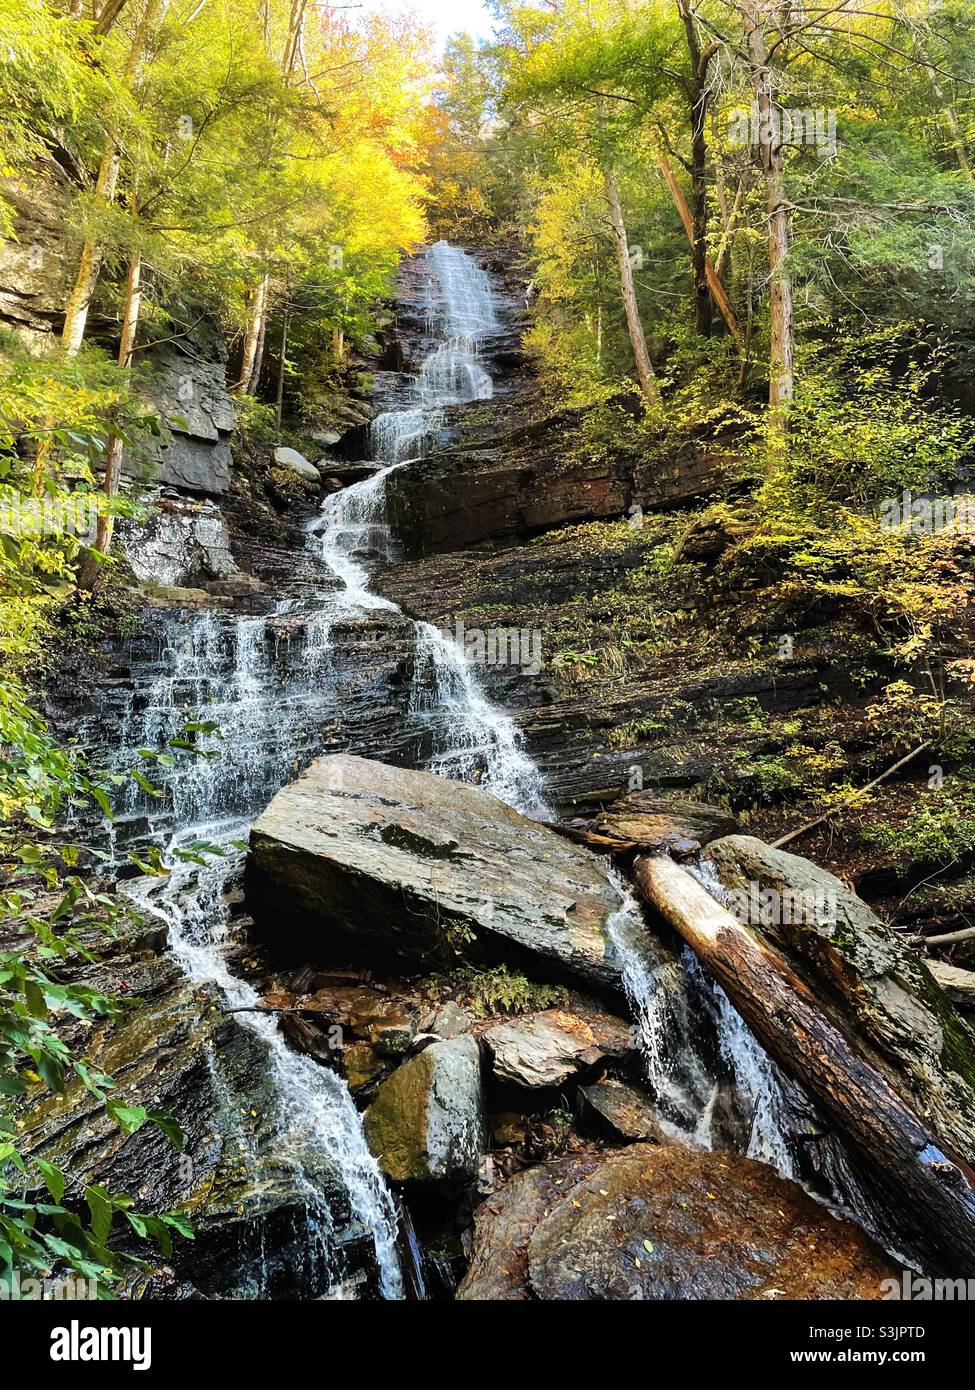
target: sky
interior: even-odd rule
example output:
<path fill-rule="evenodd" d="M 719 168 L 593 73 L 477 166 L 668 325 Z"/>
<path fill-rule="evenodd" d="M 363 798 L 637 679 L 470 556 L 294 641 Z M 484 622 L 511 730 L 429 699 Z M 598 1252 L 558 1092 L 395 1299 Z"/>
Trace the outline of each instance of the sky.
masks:
<path fill-rule="evenodd" d="M 477 36 L 490 37 L 492 30 L 492 20 L 481 0 L 384 0 L 372 0 L 370 8 L 380 11 L 400 11 L 407 8 L 416 12 L 422 19 L 433 27 L 440 47 L 451 34 L 460 31 L 467 31 Z"/>

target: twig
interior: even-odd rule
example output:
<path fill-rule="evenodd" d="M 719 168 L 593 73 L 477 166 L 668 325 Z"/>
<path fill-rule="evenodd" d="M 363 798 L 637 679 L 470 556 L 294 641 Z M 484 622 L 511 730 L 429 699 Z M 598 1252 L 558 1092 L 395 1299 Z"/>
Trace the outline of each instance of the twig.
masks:
<path fill-rule="evenodd" d="M 863 793 L 868 792 L 915 758 L 931 746 L 931 741 L 927 740 L 900 759 L 859 790 Z M 838 812 L 834 809 L 826 812 L 802 825 L 771 843 L 771 847 L 780 848 L 832 818 Z"/>
<path fill-rule="evenodd" d="M 945 945 L 975 938 L 975 927 L 970 927 L 965 929 L 950 933 L 931 936 L 922 936 L 917 938 L 918 942 L 924 946 L 933 945 Z"/>

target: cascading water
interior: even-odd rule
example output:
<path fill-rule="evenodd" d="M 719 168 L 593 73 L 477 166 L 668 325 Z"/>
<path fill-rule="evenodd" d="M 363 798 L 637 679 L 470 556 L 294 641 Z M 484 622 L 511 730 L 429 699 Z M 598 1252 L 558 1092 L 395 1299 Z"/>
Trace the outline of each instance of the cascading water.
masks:
<path fill-rule="evenodd" d="M 192 983 L 210 988 L 265 1047 L 273 1082 L 275 1163 L 287 1169 L 307 1217 L 300 1258 L 311 1267 L 306 1284 L 338 1297 L 345 1287 L 326 1191 L 338 1180 L 354 1218 L 372 1237 L 381 1292 L 390 1299 L 404 1295 L 396 1250 L 397 1211 L 364 1139 L 358 1113 L 340 1077 L 287 1047 L 272 1016 L 255 1011 L 261 1000 L 254 989 L 231 972 L 225 954 L 233 942 L 225 889 L 239 871 L 249 821 L 316 749 L 315 734 L 336 711 L 331 639 L 334 623 L 400 609 L 369 587 L 369 568 L 393 554 L 385 500 L 385 479 L 439 434 L 447 407 L 491 396 L 491 377 L 477 358 L 480 342 L 498 328 L 488 277 L 462 252 L 441 242 L 426 254 L 425 311 L 430 332 L 440 338 L 416 375 L 372 426 L 373 450 L 381 466 L 373 476 L 328 499 L 311 530 L 328 570 L 341 586 L 305 605 L 282 601 L 268 616 L 232 617 L 210 612 L 166 617 L 144 695 L 121 713 L 119 764 L 136 763 L 141 749 L 165 748 L 182 734 L 187 718 L 216 725 L 216 734 L 195 733 L 199 754 L 177 764 L 167 776 L 168 805 L 162 813 L 145 787 L 131 790 L 112 831 L 118 847 L 138 837 L 164 844 L 168 875 L 131 881 L 124 889 L 143 912 L 167 924 L 170 953 Z M 460 647 L 427 624 L 414 624 L 416 677 L 408 717 L 429 728 L 432 767 L 449 775 L 477 780 L 508 801 L 527 809 L 541 804 L 541 775 L 521 749 L 515 724 L 486 700 Z M 267 1283 L 258 1267 L 240 1285 L 246 1296 L 265 1296 Z M 188 848 L 198 859 L 200 843 L 221 851 L 202 866 L 181 857 Z"/>
<path fill-rule="evenodd" d="M 337 623 L 367 623 L 385 613 L 413 632 L 413 679 L 405 715 L 431 771 L 481 785 L 520 810 L 544 814 L 542 776 L 523 749 L 515 721 L 488 702 L 466 653 L 453 638 L 424 622 L 409 623 L 395 604 L 371 588 L 371 574 L 396 553 L 387 519 L 386 484 L 391 475 L 436 443 L 454 406 L 490 398 L 494 387 L 481 353 L 500 326 L 489 278 L 464 252 L 441 241 L 419 259 L 428 350 L 416 375 L 401 382 L 370 430 L 377 472 L 328 498 L 308 533 L 337 587 L 303 601 L 282 603 L 266 616 L 233 617 L 211 612 L 164 618 L 146 692 L 122 717 L 120 765 L 137 761 L 139 748 L 159 749 L 179 737 L 189 712 L 216 725 L 222 737 L 198 740 L 213 756 L 184 759 L 166 776 L 170 803 L 163 813 L 146 790 L 133 790 L 115 827 L 120 846 L 141 835 L 167 845 L 168 876 L 131 881 L 125 889 L 145 911 L 166 923 L 172 956 L 192 983 L 212 989 L 266 1050 L 273 1085 L 275 1161 L 287 1169 L 305 1217 L 295 1258 L 315 1267 L 307 1281 L 325 1296 L 342 1297 L 347 1286 L 327 1192 L 338 1182 L 353 1216 L 371 1236 L 382 1294 L 393 1299 L 404 1295 L 396 1251 L 397 1211 L 367 1145 L 349 1091 L 336 1074 L 288 1048 L 272 1016 L 255 1011 L 260 996 L 227 965 L 227 949 L 234 944 L 225 887 L 238 871 L 250 820 L 322 745 L 321 732 L 338 705 L 331 639 Z M 619 882 L 620 906 L 608 925 L 638 1027 L 648 1078 L 671 1125 L 685 1138 L 710 1144 L 710 1111 L 716 1094 L 713 1069 L 702 1057 L 691 1002 L 700 993 L 716 1027 L 719 1053 L 752 1117 L 748 1151 L 785 1169 L 785 1158 L 777 1146 L 771 1066 L 738 1017 L 686 959 L 649 965 L 641 913 Z M 184 861 L 179 852 L 201 840 L 224 850 L 204 867 Z M 267 1279 L 259 1266 L 240 1282 L 243 1296 L 266 1296 Z"/>
<path fill-rule="evenodd" d="M 499 327 L 489 277 L 462 250 L 440 241 L 425 256 L 424 305 L 428 331 L 436 341 L 414 377 L 403 385 L 393 408 L 376 417 L 371 428 L 373 452 L 382 466 L 373 476 L 327 498 L 311 531 L 320 537 L 324 561 L 345 587 L 338 601 L 348 611 L 399 608 L 369 588 L 369 565 L 392 556 L 393 542 L 387 519 L 385 486 L 389 477 L 439 434 L 447 407 L 491 397 L 492 379 L 477 357 L 482 345 Z M 414 674 L 409 713 L 432 749 L 426 766 L 444 776 L 478 783 L 518 809 L 538 813 L 545 811 L 541 774 L 523 749 L 515 722 L 485 698 L 465 653 L 453 638 L 426 622 L 415 622 L 414 626 Z"/>

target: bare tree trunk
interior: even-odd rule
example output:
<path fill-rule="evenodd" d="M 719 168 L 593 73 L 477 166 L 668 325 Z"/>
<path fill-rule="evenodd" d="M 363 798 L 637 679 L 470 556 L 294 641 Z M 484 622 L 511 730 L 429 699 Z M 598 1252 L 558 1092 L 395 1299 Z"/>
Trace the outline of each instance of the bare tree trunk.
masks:
<path fill-rule="evenodd" d="M 290 312 L 286 304 L 283 309 L 283 316 L 276 395 L 276 424 L 280 431 L 282 425 L 284 389 L 287 353 Z"/>
<path fill-rule="evenodd" d="M 266 271 L 251 292 L 247 326 L 242 351 L 242 357 L 239 377 L 233 388 L 235 392 L 246 394 L 252 393 L 256 375 L 259 378 L 261 350 L 269 296 L 269 275 Z"/>
<path fill-rule="evenodd" d="M 130 369 L 134 351 L 142 300 L 142 253 L 137 249 L 131 255 L 127 274 L 125 306 L 117 361 L 122 368 Z M 120 487 L 124 442 L 117 434 L 112 434 L 108 441 L 102 491 L 107 501 L 116 496 Z M 108 553 L 112 541 L 114 518 L 107 509 L 99 513 L 92 549 L 103 555 Z M 78 587 L 88 591 L 95 586 L 100 561 L 90 549 L 79 572 Z"/>
<path fill-rule="evenodd" d="M 340 366 L 344 363 L 345 349 L 344 331 L 339 327 L 333 327 L 332 332 L 332 339 L 333 355 L 337 364 Z"/>
<path fill-rule="evenodd" d="M 786 266 L 791 237 L 789 204 L 784 191 L 783 162 L 780 121 L 776 119 L 775 101 L 776 89 L 770 64 L 761 13 L 755 0 L 744 0 L 742 8 L 750 57 L 751 78 L 756 99 L 760 156 L 765 183 L 768 220 L 768 256 L 770 275 L 770 314 L 769 401 L 775 426 L 784 427 L 794 390 L 794 341 L 792 283 Z"/>
<path fill-rule="evenodd" d="M 65 318 L 62 334 L 62 342 L 68 355 L 73 356 L 78 352 L 83 342 L 89 309 L 101 268 L 101 249 L 95 242 L 87 241 L 83 245 L 77 275 L 65 309 Z M 120 164 L 120 153 L 114 139 L 110 136 L 102 153 L 95 189 L 95 198 L 108 206 L 114 199 Z"/>
<path fill-rule="evenodd" d="M 649 405 L 660 406 L 661 398 L 659 388 L 648 352 L 642 323 L 637 303 L 629 245 L 616 182 L 612 173 L 606 169 L 604 173 L 604 186 L 614 238 L 623 304 L 640 387 Z"/>
<path fill-rule="evenodd" d="M 83 246 L 76 279 L 66 306 L 62 339 L 67 355 L 72 356 L 78 352 L 84 339 L 89 309 L 99 276 L 102 260 L 102 250 L 94 241 L 86 241 Z M 122 76 L 129 87 L 135 82 L 148 40 L 165 14 L 169 0 L 147 0 L 131 43 Z M 114 136 L 110 134 L 103 149 L 95 190 L 95 198 L 106 207 L 113 202 L 117 186 L 121 155 Z M 120 4 L 111 22 L 122 9 Z"/>
<path fill-rule="evenodd" d="M 694 878 L 667 856 L 637 859 L 633 870 L 640 892 L 692 948 L 776 1062 L 809 1092 L 826 1119 L 845 1137 L 904 1239 L 925 1255 L 935 1273 L 953 1276 L 975 1274 L 975 1175 L 964 1161 L 951 1154 L 875 1068 L 860 1056 L 840 1029 L 824 1014 L 815 996 L 777 953 L 716 902 Z"/>

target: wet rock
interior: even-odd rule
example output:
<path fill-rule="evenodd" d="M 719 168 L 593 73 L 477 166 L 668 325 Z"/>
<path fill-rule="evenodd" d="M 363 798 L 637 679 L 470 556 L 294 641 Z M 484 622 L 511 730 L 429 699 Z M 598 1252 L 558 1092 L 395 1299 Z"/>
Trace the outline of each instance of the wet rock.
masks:
<path fill-rule="evenodd" d="M 277 467 L 316 484 L 321 482 L 319 470 L 297 450 L 286 446 L 279 446 L 274 449 L 274 462 Z"/>
<path fill-rule="evenodd" d="M 473 1015 L 465 1008 L 453 1001 L 447 1001 L 423 1020 L 424 1031 L 447 1039 L 456 1037 L 471 1031 L 475 1022 Z"/>
<path fill-rule="evenodd" d="M 645 1141 L 662 1142 L 663 1136 L 658 1114 L 647 1096 L 635 1088 L 615 1078 L 605 1078 L 589 1086 L 580 1087 L 579 1094 L 583 1116 L 589 1126 L 595 1131 L 624 1142 Z"/>
<path fill-rule="evenodd" d="M 183 1130 L 186 1142 L 182 1153 L 151 1123 L 127 1136 L 78 1085 L 39 1101 L 25 1112 L 23 1151 L 51 1160 L 73 1176 L 67 1200 L 80 1202 L 83 1185 L 94 1182 L 134 1199 L 137 1211 L 184 1210 L 193 1224 L 196 1239 L 175 1241 L 171 1262 L 181 1279 L 188 1277 L 207 1296 L 216 1297 L 244 1288 L 267 1250 L 277 1250 L 278 1269 L 261 1272 L 261 1286 L 291 1297 L 321 1295 L 328 1283 L 324 1270 L 316 1269 L 307 1236 L 310 1179 L 332 1210 L 338 1247 L 347 1248 L 351 1262 L 371 1265 L 370 1243 L 351 1219 L 344 1190 L 311 1154 L 305 1165 L 306 1178 L 280 1154 L 275 1088 L 265 1044 L 236 1016 L 226 1014 L 184 981 L 170 961 L 153 963 L 146 985 L 151 994 L 120 1026 L 100 1028 L 88 1043 L 89 1056 L 117 1079 L 119 1100 L 169 1114 Z"/>
<path fill-rule="evenodd" d="M 436 1042 L 400 1066 L 381 1086 L 364 1119 L 366 1137 L 385 1174 L 394 1181 L 448 1182 L 473 1178 L 486 1145 L 479 1046 L 470 1035 Z"/>
<path fill-rule="evenodd" d="M 342 1049 L 342 1068 L 350 1091 L 354 1096 L 366 1089 L 384 1070 L 384 1063 L 370 1044 L 358 1041 L 350 1043 Z"/>
<path fill-rule="evenodd" d="M 432 950 L 542 958 L 550 971 L 618 989 L 622 980 L 607 937 L 607 924 L 621 899 L 603 861 L 570 844 L 543 825 L 530 821 L 476 786 L 340 754 L 318 759 L 302 777 L 278 794 L 252 827 L 247 892 L 259 933 L 273 931 L 281 946 L 282 928 L 312 941 L 343 939 L 358 949 L 384 943 L 390 952 L 428 958 Z"/>
<path fill-rule="evenodd" d="M 263 592 L 264 586 L 254 575 L 240 573 L 224 579 L 211 581 L 207 586 L 207 592 L 216 597 L 245 598 L 254 596 Z"/>
<path fill-rule="evenodd" d="M 781 950 L 792 966 L 911 1105 L 967 1162 L 975 1161 L 975 1035 L 937 983 L 926 963 L 837 878 L 804 858 L 771 847 L 752 837 L 737 835 L 714 841 L 708 849 L 732 910 Z"/>
<path fill-rule="evenodd" d="M 882 1282 L 900 1273 L 863 1233 L 834 1218 L 795 1185 L 783 1181 L 768 1167 L 736 1156 L 666 1146 L 635 1144 L 601 1159 L 588 1156 L 541 1165 L 517 1176 L 475 1214 L 475 1241 L 470 1268 L 456 1295 L 463 1300 L 799 1299 L 880 1299 L 884 1294 Z"/>
<path fill-rule="evenodd" d="M 639 791 L 615 801 L 611 807 L 586 822 L 572 822 L 563 833 L 594 848 L 621 852 L 636 850 L 647 853 L 668 852 L 681 859 L 696 855 L 706 844 L 720 836 L 728 836 L 737 828 L 733 817 L 721 808 L 677 797 L 661 797 L 646 791 Z"/>
<path fill-rule="evenodd" d="M 529 1088 L 558 1086 L 579 1072 L 590 1069 L 608 1057 L 621 1057 L 629 1047 L 630 1029 L 626 1023 L 609 1015 L 591 1012 L 588 1020 L 562 1009 L 552 1009 L 491 1026 L 481 1036 L 491 1055 L 494 1075 L 498 1080 Z"/>

